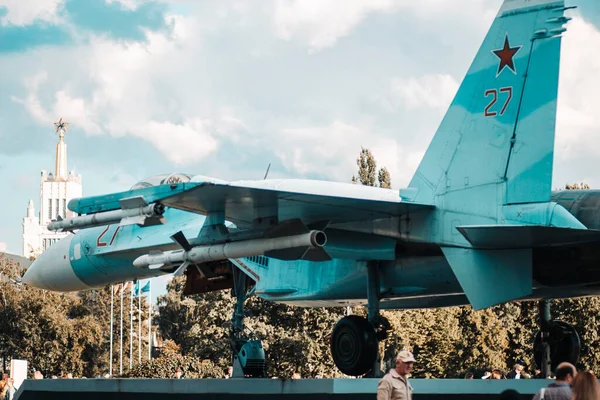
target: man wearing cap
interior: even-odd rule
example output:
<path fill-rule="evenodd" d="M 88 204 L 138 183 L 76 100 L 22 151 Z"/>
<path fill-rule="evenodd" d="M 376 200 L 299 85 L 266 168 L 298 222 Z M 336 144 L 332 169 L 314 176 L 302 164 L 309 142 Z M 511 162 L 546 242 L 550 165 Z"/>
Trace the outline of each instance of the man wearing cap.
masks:
<path fill-rule="evenodd" d="M 405 350 L 400 352 L 399 352 L 396 358 L 396 365 L 395 369 L 391 369 L 381 380 L 378 385 L 377 396 L 377 400 L 412 400 L 412 393 L 413 389 L 408 381 L 408 376 L 412 370 L 413 364 L 416 360 L 411 352 Z"/>

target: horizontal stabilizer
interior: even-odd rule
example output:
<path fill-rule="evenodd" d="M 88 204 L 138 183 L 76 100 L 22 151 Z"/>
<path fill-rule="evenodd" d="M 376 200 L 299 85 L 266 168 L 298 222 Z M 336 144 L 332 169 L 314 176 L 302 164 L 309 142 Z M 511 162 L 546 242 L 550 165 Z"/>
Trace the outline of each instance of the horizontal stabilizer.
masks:
<path fill-rule="evenodd" d="M 492 225 L 490 226 L 461 226 L 457 228 L 460 232 L 474 247 L 482 249 L 515 249 L 554 246 L 593 242 L 600 241 L 600 230 L 594 230 L 537 226 L 502 225 L 504 226 Z"/>
<path fill-rule="evenodd" d="M 532 249 L 508 250 L 486 250 L 442 247 L 443 252 L 451 268 L 473 308 L 478 310 L 501 303 L 521 298 L 532 293 Z"/>

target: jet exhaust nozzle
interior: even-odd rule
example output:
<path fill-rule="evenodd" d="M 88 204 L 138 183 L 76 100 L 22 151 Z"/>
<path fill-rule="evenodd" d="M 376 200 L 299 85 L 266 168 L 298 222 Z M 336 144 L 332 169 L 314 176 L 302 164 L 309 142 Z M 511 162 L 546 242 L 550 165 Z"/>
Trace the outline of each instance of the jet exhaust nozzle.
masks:
<path fill-rule="evenodd" d="M 183 250 L 168 251 L 155 254 L 149 254 L 143 255 L 134 260 L 133 265 L 138 268 L 145 269 L 154 269 L 194 263 L 198 264 L 232 258 L 239 258 L 262 255 L 268 251 L 296 248 L 321 248 L 327 243 L 327 237 L 324 232 L 314 230 L 303 234 L 263 239 L 257 239 L 210 245 L 197 246 L 187 251 Z"/>

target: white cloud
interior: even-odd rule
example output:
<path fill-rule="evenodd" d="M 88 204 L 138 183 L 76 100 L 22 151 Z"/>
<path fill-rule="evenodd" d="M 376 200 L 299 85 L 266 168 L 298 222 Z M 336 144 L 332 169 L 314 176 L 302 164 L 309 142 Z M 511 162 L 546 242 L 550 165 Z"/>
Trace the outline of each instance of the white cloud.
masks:
<path fill-rule="evenodd" d="M 143 125 L 130 126 L 128 130 L 133 135 L 148 141 L 158 149 L 173 163 L 179 165 L 192 163 L 201 159 L 212 153 L 217 148 L 217 142 L 211 135 L 206 128 L 206 123 L 200 120 L 191 120 L 181 124 L 175 124 L 168 122 L 162 122 L 150 121 Z"/>
<path fill-rule="evenodd" d="M 600 76 L 598 72 L 600 68 L 600 54 L 588 50 L 600 48 L 600 31 L 593 25 L 585 21 L 580 17 L 576 17 L 567 25 L 568 29 L 563 38 L 558 105 L 556 146 L 560 157 L 566 160 L 572 160 L 581 157 L 582 152 L 590 153 L 596 156 L 600 156 L 600 102 Z"/>
<path fill-rule="evenodd" d="M 459 83 L 451 76 L 447 74 L 429 74 L 418 77 L 397 77 L 392 79 L 389 92 L 382 100 L 385 107 L 391 110 L 395 110 L 401 108 L 412 110 L 423 108 L 428 108 L 445 111 L 449 106 L 459 87 Z"/>
<path fill-rule="evenodd" d="M 174 27 L 175 36 L 167 33 L 146 32 L 147 43 L 114 41 L 103 37 L 92 38 L 90 47 L 77 47 L 70 49 L 73 59 L 79 59 L 84 68 L 78 71 L 80 76 L 72 78 L 84 80 L 86 86 L 79 97 L 66 89 L 55 90 L 52 103 L 45 107 L 38 94 L 48 79 L 48 72 L 42 71 L 26 80 L 27 95 L 26 99 L 13 98 L 14 102 L 22 103 L 35 120 L 45 124 L 57 116 L 62 116 L 90 135 L 106 133 L 118 137 L 129 135 L 149 142 L 174 164 L 179 165 L 197 162 L 215 151 L 218 143 L 212 136 L 235 125 L 244 125 L 240 120 L 229 114 L 214 122 L 209 118 L 201 118 L 178 110 L 177 102 L 172 104 L 168 94 L 159 91 L 157 87 L 165 80 L 178 85 L 185 85 L 178 75 L 172 76 L 171 64 L 186 57 L 188 53 L 180 47 L 185 37 L 186 28 L 176 26 L 186 24 L 186 19 L 169 17 L 169 21 Z"/>
<path fill-rule="evenodd" d="M 295 35 L 307 36 L 309 46 L 313 50 L 319 50 L 333 45 L 338 38 L 346 35 L 361 21 L 370 13 L 375 12 L 389 11 L 395 8 L 394 0 L 373 0 L 369 1 L 355 0 L 347 0 L 343 2 L 332 0 L 277 0 L 275 4 L 274 21 L 277 35 L 283 39 L 288 40 Z"/>
<path fill-rule="evenodd" d="M 106 3 L 109 4 L 116 3 L 120 4 L 123 9 L 131 11 L 136 10 L 139 5 L 139 1 L 135 0 L 106 0 Z"/>
<path fill-rule="evenodd" d="M 64 0 L 0 0 L 0 9 L 5 8 L 7 12 L 0 20 L 0 25 L 13 25 L 22 26 L 31 24 L 35 21 L 42 21 L 56 23 L 60 20 L 58 15 L 64 4 Z"/>
<path fill-rule="evenodd" d="M 355 160 L 362 146 L 370 149 L 378 163 L 378 167 L 386 167 L 391 173 L 393 186 L 406 185 L 416 167 L 413 154 L 402 148 L 398 138 L 390 138 L 377 133 L 373 127 L 347 124 L 341 121 L 335 121 L 325 126 L 313 126 L 301 128 L 282 128 L 270 142 L 274 152 L 285 167 L 301 175 L 317 174 L 326 176 L 335 181 L 348 182 L 356 172 Z"/>
<path fill-rule="evenodd" d="M 449 21 L 456 23 L 458 19 L 450 17 L 459 15 L 465 22 L 458 23 L 464 27 L 466 23 L 485 26 L 491 21 L 499 9 L 489 1 L 483 0 L 471 0 L 468 7 L 464 7 L 464 0 L 421 0 L 417 1 L 401 0 L 346 0 L 342 2 L 334 0 L 275 0 L 275 10 L 273 14 L 273 21 L 276 35 L 282 39 L 289 40 L 297 36 L 308 43 L 310 51 L 317 51 L 334 45 L 338 39 L 347 35 L 370 14 L 392 12 L 400 10 L 415 15 L 420 18 L 436 22 L 436 27 L 440 27 L 439 23 L 445 24 Z M 477 18 L 468 18 L 475 15 Z M 499 4 L 499 0 L 494 1 Z"/>

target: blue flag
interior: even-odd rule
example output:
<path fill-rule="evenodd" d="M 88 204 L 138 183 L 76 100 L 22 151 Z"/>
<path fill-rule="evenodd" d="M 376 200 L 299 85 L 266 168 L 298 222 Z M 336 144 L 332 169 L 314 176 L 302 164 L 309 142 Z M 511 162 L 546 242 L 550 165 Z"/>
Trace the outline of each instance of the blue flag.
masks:
<path fill-rule="evenodd" d="M 146 293 L 150 291 L 150 280 L 149 280 L 144 287 L 141 288 L 141 292 L 144 293 Z"/>

